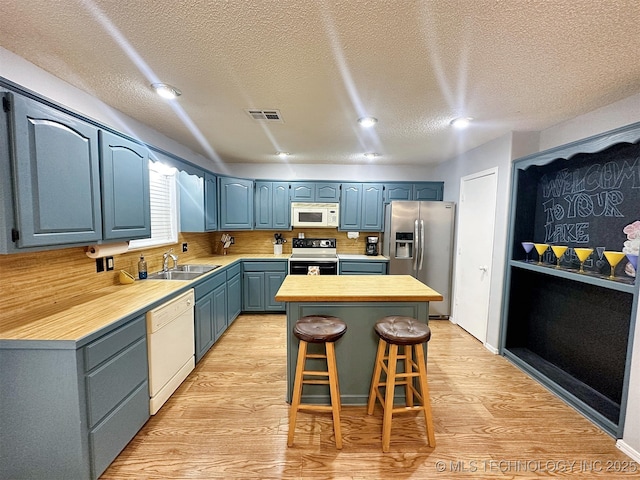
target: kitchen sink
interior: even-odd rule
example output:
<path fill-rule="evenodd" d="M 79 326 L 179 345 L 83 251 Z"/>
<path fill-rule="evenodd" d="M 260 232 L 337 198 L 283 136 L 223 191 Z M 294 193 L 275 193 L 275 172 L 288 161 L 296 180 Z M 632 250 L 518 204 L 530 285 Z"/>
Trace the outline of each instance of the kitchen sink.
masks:
<path fill-rule="evenodd" d="M 219 265 L 214 265 L 192 264 L 183 264 L 177 266 L 173 271 L 191 272 L 206 273 L 221 266 Z"/>
<path fill-rule="evenodd" d="M 207 265 L 185 264 L 183 265 L 179 265 L 177 268 L 166 271 L 157 272 L 149 275 L 148 279 L 179 280 L 192 280 L 208 272 L 220 267 L 220 265 Z"/>

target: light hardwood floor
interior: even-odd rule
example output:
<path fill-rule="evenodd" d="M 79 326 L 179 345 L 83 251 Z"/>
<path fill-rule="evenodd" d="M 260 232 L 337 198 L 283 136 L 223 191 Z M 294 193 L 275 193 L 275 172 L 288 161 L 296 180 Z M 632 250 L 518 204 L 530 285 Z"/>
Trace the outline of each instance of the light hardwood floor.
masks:
<path fill-rule="evenodd" d="M 638 478 L 640 467 L 615 447 L 613 439 L 501 357 L 492 354 L 463 330 L 447 321 L 431 321 L 432 338 L 429 344 L 428 369 L 437 444 L 434 450 L 426 446 L 423 418 L 419 413 L 394 416 L 390 454 L 381 453 L 381 411 L 378 405 L 374 416 L 367 416 L 364 406 L 342 406 L 343 449 L 339 452 L 334 446 L 330 414 L 300 414 L 293 447 L 287 449 L 286 358 L 285 315 L 242 315 L 227 331 L 168 402 L 144 427 L 103 475 L 102 479 L 365 479 L 536 478 L 553 476 L 579 478 Z"/>

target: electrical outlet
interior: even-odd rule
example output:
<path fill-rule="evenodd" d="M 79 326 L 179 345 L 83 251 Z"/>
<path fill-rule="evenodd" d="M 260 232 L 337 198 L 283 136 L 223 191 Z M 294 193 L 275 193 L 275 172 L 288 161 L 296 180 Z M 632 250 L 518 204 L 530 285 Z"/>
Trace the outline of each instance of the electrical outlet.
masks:
<path fill-rule="evenodd" d="M 104 258 L 96 258 L 96 272 L 99 273 L 104 271 Z"/>
<path fill-rule="evenodd" d="M 107 271 L 111 271 L 114 270 L 114 260 L 112 256 L 107 256 L 109 257 L 105 257 L 106 263 L 106 269 Z"/>
<path fill-rule="evenodd" d="M 230 243 L 233 244 L 235 243 L 235 239 L 232 235 L 230 238 Z"/>
<path fill-rule="evenodd" d="M 182 243 L 182 252 L 187 252 L 188 250 L 188 245 L 185 241 L 185 243 Z"/>

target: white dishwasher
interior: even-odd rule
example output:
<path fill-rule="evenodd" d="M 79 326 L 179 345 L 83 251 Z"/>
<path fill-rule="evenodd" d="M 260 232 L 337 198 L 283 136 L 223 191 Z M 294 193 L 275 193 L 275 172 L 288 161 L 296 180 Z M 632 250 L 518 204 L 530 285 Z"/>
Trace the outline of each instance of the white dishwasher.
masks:
<path fill-rule="evenodd" d="M 146 314 L 149 369 L 150 409 L 151 416 L 156 413 L 195 367 L 194 348 L 194 291 L 192 289 L 149 312 Z"/>

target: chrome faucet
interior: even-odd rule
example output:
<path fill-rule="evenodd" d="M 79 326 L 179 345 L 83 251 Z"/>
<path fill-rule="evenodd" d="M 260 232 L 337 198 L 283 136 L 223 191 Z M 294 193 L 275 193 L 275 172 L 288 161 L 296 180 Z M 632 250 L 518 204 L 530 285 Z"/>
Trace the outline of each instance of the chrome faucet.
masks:
<path fill-rule="evenodd" d="M 173 248 L 172 247 L 169 251 L 163 254 L 163 271 L 168 271 L 168 267 L 169 259 L 170 257 L 173 261 L 173 269 L 176 269 L 178 265 L 178 258 L 175 254 L 171 253 L 173 252 Z"/>

